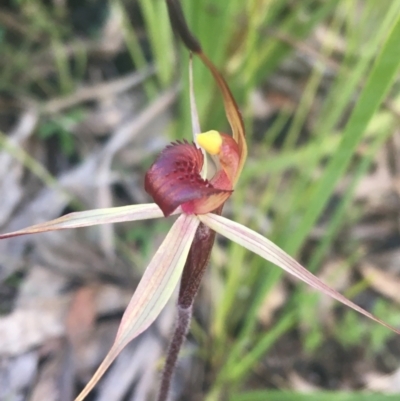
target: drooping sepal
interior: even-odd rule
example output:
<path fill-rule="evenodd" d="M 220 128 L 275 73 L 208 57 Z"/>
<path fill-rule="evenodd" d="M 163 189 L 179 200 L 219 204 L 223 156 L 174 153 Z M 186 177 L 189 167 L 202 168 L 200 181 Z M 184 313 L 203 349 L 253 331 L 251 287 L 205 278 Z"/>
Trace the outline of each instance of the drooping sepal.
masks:
<path fill-rule="evenodd" d="M 216 67 L 203 51 L 200 43 L 190 30 L 186 22 L 181 5 L 179 0 L 168 0 L 166 1 L 171 23 L 174 30 L 180 37 L 182 41 L 188 49 L 199 57 L 211 73 L 222 95 L 226 115 L 232 129 L 233 138 L 238 145 L 239 155 L 239 160 L 238 167 L 233 178 L 233 187 L 236 185 L 247 157 L 247 147 L 245 135 L 245 129 L 242 117 L 238 106 L 225 79 Z"/>
<path fill-rule="evenodd" d="M 145 189 L 152 197 L 154 201 L 160 208 L 166 217 L 170 215 L 177 207 L 181 206 L 183 211 L 188 214 L 193 214 L 206 213 L 214 210 L 227 200 L 232 192 L 231 188 L 220 188 L 216 187 L 210 182 L 202 178 L 200 174 L 204 159 L 201 151 L 194 144 L 186 142 L 177 142 L 168 146 L 162 151 L 146 174 L 145 179 Z"/>

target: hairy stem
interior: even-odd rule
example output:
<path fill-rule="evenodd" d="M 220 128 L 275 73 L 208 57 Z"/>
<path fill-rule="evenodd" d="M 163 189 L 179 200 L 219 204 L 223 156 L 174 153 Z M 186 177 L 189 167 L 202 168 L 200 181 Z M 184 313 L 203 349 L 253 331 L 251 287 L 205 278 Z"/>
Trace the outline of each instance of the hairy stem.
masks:
<path fill-rule="evenodd" d="M 193 306 L 185 307 L 178 305 L 178 315 L 174 333 L 168 349 L 159 392 L 158 401 L 166 401 L 168 397 L 170 387 L 172 378 L 178 358 L 179 352 L 188 332 L 192 315 Z"/>
<path fill-rule="evenodd" d="M 191 246 L 182 276 L 178 300 L 178 304 L 182 307 L 188 307 L 193 304 L 196 295 L 200 286 L 202 278 L 207 268 L 215 238 L 215 232 L 202 223 L 201 223 L 196 232 L 195 237 Z"/>

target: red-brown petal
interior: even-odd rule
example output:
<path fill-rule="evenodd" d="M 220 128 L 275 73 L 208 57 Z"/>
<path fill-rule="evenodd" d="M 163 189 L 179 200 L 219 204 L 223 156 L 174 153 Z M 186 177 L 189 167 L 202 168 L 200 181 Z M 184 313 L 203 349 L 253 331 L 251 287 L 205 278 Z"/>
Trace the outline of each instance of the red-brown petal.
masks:
<path fill-rule="evenodd" d="M 200 172 L 203 164 L 203 156 L 201 151 L 193 144 L 176 142 L 170 145 L 162 151 L 146 174 L 145 179 L 145 189 L 151 196 L 166 216 L 170 215 L 178 206 L 182 206 L 184 212 L 190 214 L 206 213 L 211 211 L 225 202 L 232 192 L 231 186 L 225 185 L 221 188 L 214 187 L 213 184 L 201 178 Z"/>
<path fill-rule="evenodd" d="M 225 112 L 232 129 L 233 139 L 237 142 L 239 151 L 239 163 L 233 182 L 233 186 L 235 186 L 239 178 L 247 157 L 247 147 L 244 123 L 240 111 L 227 83 L 221 74 L 208 57 L 200 50 L 199 52 L 195 52 L 207 67 L 212 74 L 219 88 L 223 98 Z"/>
<path fill-rule="evenodd" d="M 232 184 L 235 181 L 240 163 L 240 151 L 237 142 L 230 136 L 226 134 L 220 133 L 222 139 L 222 143 L 219 155 L 218 155 L 221 166 Z"/>

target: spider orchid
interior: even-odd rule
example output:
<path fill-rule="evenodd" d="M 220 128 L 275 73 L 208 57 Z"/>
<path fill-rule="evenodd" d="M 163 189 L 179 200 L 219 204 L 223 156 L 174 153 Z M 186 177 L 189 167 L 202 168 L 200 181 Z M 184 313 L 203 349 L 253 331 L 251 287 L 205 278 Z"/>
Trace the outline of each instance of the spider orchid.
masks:
<path fill-rule="evenodd" d="M 167 399 L 169 386 L 179 350 L 185 338 L 190 322 L 193 302 L 209 260 L 216 232 L 234 241 L 313 287 L 399 334 L 400 332 L 377 318 L 325 284 L 276 245 L 261 235 L 245 226 L 221 216 L 223 205 L 232 194 L 237 183 L 247 156 L 247 149 L 243 122 L 235 101 L 224 79 L 203 52 L 198 42 L 187 28 L 180 5 L 174 0 L 166 0 L 172 24 L 187 47 L 200 58 L 212 74 L 222 94 L 227 117 L 232 129 L 232 136 L 212 130 L 205 133 L 199 133 L 197 116 L 191 82 L 191 101 L 194 142 L 175 142 L 165 148 L 145 175 L 145 189 L 153 199 L 155 203 L 103 209 L 72 213 L 54 220 L 11 233 L 0 235 L 0 239 L 29 234 L 95 225 L 166 217 L 179 214 L 161 245 L 150 262 L 124 314 L 113 346 L 92 378 L 75 401 L 80 401 L 84 399 L 125 346 L 152 324 L 166 304 L 180 280 L 177 324 L 168 352 L 159 395 L 159 401 Z M 217 160 L 218 170 L 210 180 L 206 176 L 206 152 Z"/>

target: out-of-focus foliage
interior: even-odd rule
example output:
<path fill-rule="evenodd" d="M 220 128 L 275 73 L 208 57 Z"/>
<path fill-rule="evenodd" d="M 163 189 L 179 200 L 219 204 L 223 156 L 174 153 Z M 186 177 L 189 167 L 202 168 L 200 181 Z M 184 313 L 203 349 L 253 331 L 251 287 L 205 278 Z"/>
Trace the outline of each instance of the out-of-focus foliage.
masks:
<path fill-rule="evenodd" d="M 249 160 L 236 190 L 235 199 L 224 211 L 266 235 L 339 290 L 394 325 L 399 325 L 396 290 L 389 290 L 397 274 L 394 252 L 400 247 L 396 223 L 398 216 L 398 119 L 399 113 L 398 56 L 400 3 L 396 1 L 301 0 L 181 0 L 189 23 L 208 55 L 220 67 L 241 106 L 249 137 Z M 180 82 L 179 104 L 167 126 L 171 139 L 191 137 L 186 49 L 174 42 L 163 1 L 149 0 L 72 1 L 10 0 L 0 6 L 0 130 L 8 132 L 24 110 L 34 109 L 38 119 L 33 138 L 50 146 L 47 157 L 35 152 L 36 161 L 24 156 L 3 137 L 3 152 L 14 155 L 49 186 L 57 186 L 57 177 L 102 149 L 102 144 L 116 134 L 116 127 Z M 357 388 L 368 385 L 362 371 L 357 371 L 354 353 L 369 361 L 380 360 L 387 370 L 399 369 L 393 354 L 391 333 L 337 306 L 282 276 L 280 272 L 236 246 L 220 242 L 212 257 L 208 287 L 197 302 L 212 312 L 199 314 L 192 331 L 202 361 L 206 361 L 208 382 L 202 389 L 208 401 L 220 399 L 222 393 L 260 386 L 302 389 L 290 374 L 295 371 L 310 377 L 321 368 L 333 375 L 321 353 L 332 342 L 343 351 L 343 371 L 350 366 L 355 378 L 348 383 L 344 374 L 336 373 L 336 387 L 321 380 L 314 387 Z M 117 157 L 113 168 L 125 184 L 133 176 L 129 194 L 118 192 L 117 201 L 141 201 L 141 173 L 165 139 L 164 130 L 153 132 L 148 145 L 135 145 L 137 151 Z M 207 70 L 195 60 L 194 83 L 202 129 L 228 130 L 219 95 Z M 166 228 L 145 226 L 130 228 L 117 248 L 139 266 L 150 252 L 147 240 Z M 139 94 L 113 88 L 104 95 L 91 91 L 94 87 L 121 79 L 135 70 L 145 74 Z M 261 393 L 260 398 L 255 395 L 232 396 L 231 400 L 302 399 L 296 395 Z M 329 394 L 326 400 L 364 400 L 351 395 Z M 324 366 L 310 371 L 295 364 L 304 360 Z M 277 359 L 283 361 L 279 369 L 272 363 Z M 91 119 L 86 118 L 94 108 L 98 111 Z M 130 253 L 127 245 L 141 251 Z M 78 91 L 90 88 L 89 95 Z"/>

